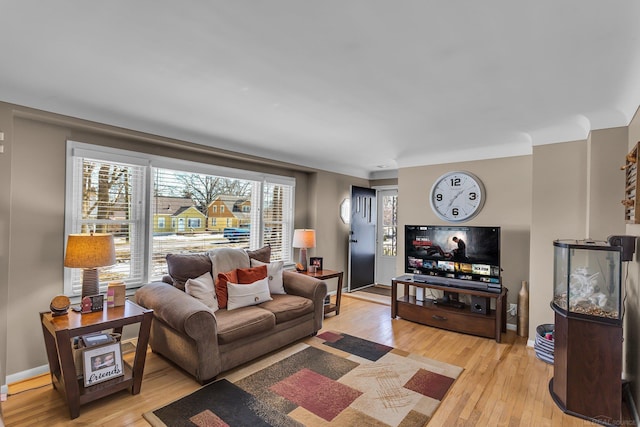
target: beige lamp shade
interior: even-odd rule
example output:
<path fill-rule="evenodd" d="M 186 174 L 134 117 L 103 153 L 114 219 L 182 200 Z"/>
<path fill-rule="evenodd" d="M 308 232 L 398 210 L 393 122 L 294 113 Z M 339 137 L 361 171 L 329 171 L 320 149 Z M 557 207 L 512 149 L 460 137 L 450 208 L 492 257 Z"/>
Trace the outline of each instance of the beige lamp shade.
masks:
<path fill-rule="evenodd" d="M 314 248 L 316 245 L 316 235 L 315 230 L 311 229 L 295 229 L 293 237 L 293 248 Z"/>
<path fill-rule="evenodd" d="M 301 271 L 307 271 L 307 248 L 312 248 L 316 246 L 316 235 L 315 230 L 311 229 L 295 229 L 294 232 L 292 246 L 295 248 L 300 248 L 300 258 L 299 262 Z"/>
<path fill-rule="evenodd" d="M 67 244 L 64 263 L 65 268 L 83 268 L 82 291 L 82 297 L 99 294 L 99 280 L 97 267 L 109 266 L 115 264 L 116 260 L 115 247 L 113 235 L 104 233 L 92 233 L 90 234 L 72 234 L 68 236 Z"/>
<path fill-rule="evenodd" d="M 95 233 L 93 234 L 72 234 L 68 236 L 67 244 L 64 263 L 64 267 L 77 268 L 92 268 L 113 265 L 116 261 L 114 240 L 112 234 L 102 233 Z"/>

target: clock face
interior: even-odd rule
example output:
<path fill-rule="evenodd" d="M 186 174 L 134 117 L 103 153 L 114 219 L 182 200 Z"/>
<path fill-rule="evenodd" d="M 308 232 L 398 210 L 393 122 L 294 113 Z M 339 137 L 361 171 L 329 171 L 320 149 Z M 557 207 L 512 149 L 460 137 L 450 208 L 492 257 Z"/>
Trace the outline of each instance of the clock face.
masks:
<path fill-rule="evenodd" d="M 470 219 L 479 213 L 485 201 L 485 193 L 483 184 L 476 176 L 468 172 L 454 171 L 445 174 L 438 178 L 431 189 L 430 198 L 431 207 L 436 214 L 442 219 L 451 222 L 462 222 Z"/>

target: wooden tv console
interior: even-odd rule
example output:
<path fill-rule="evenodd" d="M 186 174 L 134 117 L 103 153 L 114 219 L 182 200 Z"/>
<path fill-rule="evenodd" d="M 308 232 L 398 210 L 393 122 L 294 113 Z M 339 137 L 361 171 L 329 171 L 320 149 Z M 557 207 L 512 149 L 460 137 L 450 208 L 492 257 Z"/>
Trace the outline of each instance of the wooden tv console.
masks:
<path fill-rule="evenodd" d="M 506 302 L 507 288 L 503 287 L 501 292 L 497 293 L 474 289 L 458 288 L 431 283 L 418 282 L 414 281 L 411 276 L 401 276 L 392 280 L 392 297 L 391 316 L 393 320 L 398 316 L 404 319 L 431 326 L 484 337 L 493 338 L 499 343 L 501 342 L 501 333 L 506 331 Z M 489 309 L 487 314 L 472 312 L 470 307 L 467 303 L 463 308 L 456 308 L 434 303 L 435 300 L 426 298 L 422 301 L 416 300 L 415 296 L 408 295 L 410 286 L 426 289 L 434 289 L 454 293 L 487 298 L 496 300 L 495 309 Z M 400 285 L 404 285 L 404 295 L 398 298 L 398 289 Z"/>

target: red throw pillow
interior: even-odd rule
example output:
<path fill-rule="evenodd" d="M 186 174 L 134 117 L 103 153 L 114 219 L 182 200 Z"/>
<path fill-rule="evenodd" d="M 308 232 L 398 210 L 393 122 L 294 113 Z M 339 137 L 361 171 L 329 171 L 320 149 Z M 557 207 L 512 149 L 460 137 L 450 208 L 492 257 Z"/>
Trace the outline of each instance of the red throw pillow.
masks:
<path fill-rule="evenodd" d="M 238 283 L 237 269 L 224 273 L 219 273 L 215 283 L 215 289 L 216 295 L 218 302 L 219 308 L 226 308 L 227 304 L 228 297 L 227 288 L 227 282 Z"/>
<path fill-rule="evenodd" d="M 231 283 L 246 284 L 250 284 L 267 277 L 267 265 L 261 265 L 263 266 L 241 269 L 236 270 L 238 282 L 233 282 Z"/>

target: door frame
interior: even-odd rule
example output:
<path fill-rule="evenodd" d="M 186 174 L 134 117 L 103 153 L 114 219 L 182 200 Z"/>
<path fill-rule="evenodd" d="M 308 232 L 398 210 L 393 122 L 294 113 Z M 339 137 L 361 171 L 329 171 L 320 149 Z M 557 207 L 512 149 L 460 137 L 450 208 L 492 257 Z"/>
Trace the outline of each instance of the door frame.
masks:
<path fill-rule="evenodd" d="M 384 185 L 382 186 L 376 186 L 370 187 L 376 190 L 376 199 L 378 204 L 378 208 L 376 226 L 376 246 L 375 265 L 374 280 L 376 284 L 387 285 L 386 283 L 379 283 L 379 277 L 378 270 L 382 263 L 380 261 L 380 257 L 382 241 L 380 239 L 380 231 L 382 228 L 382 219 L 381 217 L 383 213 L 380 205 L 381 201 L 380 194 L 381 191 L 387 191 L 391 190 L 396 192 L 396 198 L 398 194 L 398 185 Z M 398 233 L 397 229 L 398 225 L 396 223 L 396 237 Z M 396 249 L 396 265 L 397 263 L 397 247 Z M 394 271 L 398 267 L 394 265 Z M 392 286 L 389 282 L 387 286 Z"/>

